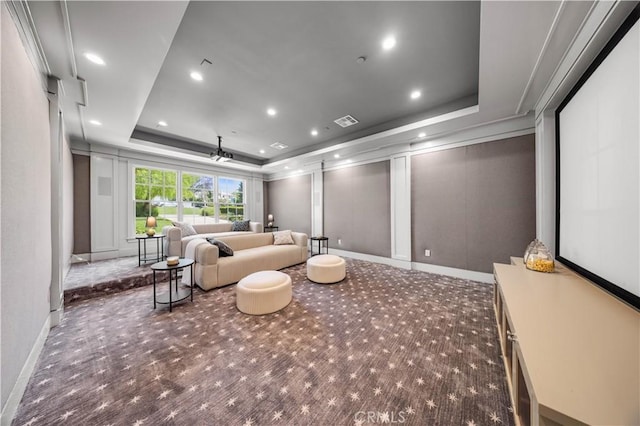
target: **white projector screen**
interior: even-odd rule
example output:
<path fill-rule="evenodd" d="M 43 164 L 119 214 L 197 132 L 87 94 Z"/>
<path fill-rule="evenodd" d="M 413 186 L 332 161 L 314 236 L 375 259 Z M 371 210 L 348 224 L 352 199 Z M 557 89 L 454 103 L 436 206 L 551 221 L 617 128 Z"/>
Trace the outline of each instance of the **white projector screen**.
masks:
<path fill-rule="evenodd" d="M 640 23 L 632 14 L 557 110 L 558 186 L 557 246 L 556 251 L 558 259 L 637 308 L 640 297 L 640 33 Z"/>

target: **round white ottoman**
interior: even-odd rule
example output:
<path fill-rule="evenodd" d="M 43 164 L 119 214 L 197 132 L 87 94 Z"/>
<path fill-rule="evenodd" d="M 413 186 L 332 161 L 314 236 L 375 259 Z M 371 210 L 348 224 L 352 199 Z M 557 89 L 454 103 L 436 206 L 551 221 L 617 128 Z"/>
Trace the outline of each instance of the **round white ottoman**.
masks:
<path fill-rule="evenodd" d="M 244 313 L 254 315 L 261 315 L 275 312 L 287 306 L 292 301 L 292 283 L 291 279 L 287 274 L 277 271 L 260 271 L 249 275 L 239 281 L 236 288 L 236 301 L 238 310 Z"/>
<path fill-rule="evenodd" d="M 346 275 L 346 261 L 338 256 L 325 254 L 327 255 L 317 255 L 312 257 L 307 260 L 307 278 L 313 282 L 325 284 L 338 282 L 344 279 Z"/>

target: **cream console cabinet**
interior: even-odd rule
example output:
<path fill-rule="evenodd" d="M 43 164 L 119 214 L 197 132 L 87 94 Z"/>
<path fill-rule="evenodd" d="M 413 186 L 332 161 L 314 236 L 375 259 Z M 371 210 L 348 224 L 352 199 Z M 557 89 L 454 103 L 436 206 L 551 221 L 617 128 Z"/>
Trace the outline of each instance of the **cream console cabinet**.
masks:
<path fill-rule="evenodd" d="M 494 304 L 506 371 L 517 420 L 523 426 L 582 425 L 640 425 L 640 313 L 593 284 L 557 263 L 555 273 L 544 273 L 526 270 L 521 258 L 511 258 L 512 265 L 494 264 Z"/>

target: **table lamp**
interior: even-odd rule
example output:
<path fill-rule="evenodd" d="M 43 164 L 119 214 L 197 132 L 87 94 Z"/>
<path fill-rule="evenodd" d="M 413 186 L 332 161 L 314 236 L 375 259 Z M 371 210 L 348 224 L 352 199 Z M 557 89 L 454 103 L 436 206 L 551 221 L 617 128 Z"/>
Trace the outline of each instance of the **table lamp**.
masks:
<path fill-rule="evenodd" d="M 268 214 L 268 218 L 267 216 L 268 221 L 267 225 L 268 227 L 272 227 L 273 225 L 274 218 L 273 214 Z"/>
<path fill-rule="evenodd" d="M 157 225 L 156 218 L 152 216 L 148 216 L 150 217 L 147 217 L 145 225 L 147 229 L 146 233 L 148 237 L 153 237 L 155 234 L 155 229 L 154 229 Z"/>

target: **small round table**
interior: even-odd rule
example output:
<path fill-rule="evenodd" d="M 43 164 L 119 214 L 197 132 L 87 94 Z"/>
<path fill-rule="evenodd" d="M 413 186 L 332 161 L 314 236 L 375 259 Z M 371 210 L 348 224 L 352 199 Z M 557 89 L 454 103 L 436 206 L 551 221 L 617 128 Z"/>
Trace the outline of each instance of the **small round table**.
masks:
<path fill-rule="evenodd" d="M 144 235 L 136 235 L 135 237 L 138 243 L 138 253 L 139 267 L 144 263 L 148 263 L 152 261 L 157 262 L 161 261 L 164 257 L 164 244 L 163 240 L 165 236 L 162 234 L 157 234 L 152 236 Z M 156 256 L 147 256 L 147 242 L 151 240 L 156 240 Z M 143 247 L 143 251 L 141 251 L 141 247 Z"/>
<path fill-rule="evenodd" d="M 328 237 L 320 236 L 315 236 L 317 237 L 312 237 L 310 238 L 311 242 L 311 256 L 322 254 L 322 249 L 324 245 L 325 253 L 326 254 L 328 254 L 328 242 L 329 238 Z M 318 253 L 314 253 L 314 242 L 317 241 L 318 243 Z"/>
<path fill-rule="evenodd" d="M 183 300 L 190 296 L 193 302 L 194 270 L 193 271 L 194 260 L 187 258 L 180 258 L 177 265 L 167 265 L 167 261 L 158 262 L 150 266 L 153 272 L 154 309 L 156 309 L 156 303 L 165 304 L 169 304 L 170 313 L 172 310 L 172 304 Z M 169 292 L 158 296 L 156 296 L 156 271 L 169 271 Z M 183 269 L 186 267 L 190 267 L 191 277 L 191 285 L 189 290 L 182 288 L 178 288 L 178 271 Z M 175 279 L 175 290 L 172 290 L 172 284 Z"/>

